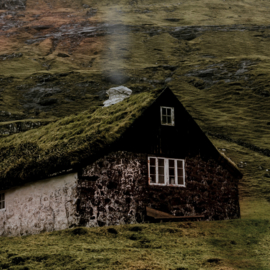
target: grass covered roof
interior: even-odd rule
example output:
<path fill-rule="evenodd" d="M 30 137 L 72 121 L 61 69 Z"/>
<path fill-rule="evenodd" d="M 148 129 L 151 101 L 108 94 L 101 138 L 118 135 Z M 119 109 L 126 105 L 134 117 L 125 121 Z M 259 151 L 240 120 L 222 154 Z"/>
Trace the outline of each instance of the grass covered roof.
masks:
<path fill-rule="evenodd" d="M 93 157 L 117 140 L 130 125 L 143 113 L 145 109 L 151 105 L 158 95 L 159 91 L 153 91 L 145 93 L 135 94 L 119 103 L 108 107 L 101 107 L 95 110 L 84 111 L 75 115 L 69 116 L 40 128 L 6 137 L 0 139 L 0 190 L 6 189 L 12 186 L 23 184 L 29 181 L 44 178 L 53 173 L 73 168 L 84 159 Z"/>
<path fill-rule="evenodd" d="M 88 163 L 102 156 L 107 152 L 115 150 L 112 145 L 119 140 L 126 130 L 133 124 L 156 99 L 162 91 L 158 90 L 133 95 L 123 101 L 108 107 L 100 107 L 96 109 L 92 108 L 86 111 L 66 117 L 42 127 L 6 137 L 0 138 L 0 191 L 11 187 L 25 184 L 26 182 L 40 180 L 52 175 L 67 172 L 80 166 L 86 162 Z M 233 173 L 238 175 L 241 179 L 242 175 L 238 170 L 235 164 L 229 160 L 218 151 L 225 166 L 230 167 Z"/>

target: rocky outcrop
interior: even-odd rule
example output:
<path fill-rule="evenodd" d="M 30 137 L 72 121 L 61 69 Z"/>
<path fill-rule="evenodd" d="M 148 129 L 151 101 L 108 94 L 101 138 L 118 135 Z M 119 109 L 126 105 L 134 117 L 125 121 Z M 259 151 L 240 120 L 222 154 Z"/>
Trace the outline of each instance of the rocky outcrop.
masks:
<path fill-rule="evenodd" d="M 0 125 L 0 136 L 4 136 L 11 135 L 17 133 L 26 131 L 31 129 L 41 127 L 39 126 L 45 125 L 50 122 L 46 122 L 34 121 L 36 122 L 30 121 L 23 121 L 21 122 L 17 122 L 5 124 Z"/>
<path fill-rule="evenodd" d="M 24 95 L 25 100 L 27 103 L 23 106 L 27 109 L 34 109 L 43 110 L 49 109 L 48 107 L 45 109 L 44 106 L 50 106 L 54 105 L 57 103 L 57 99 L 50 97 L 58 93 L 60 93 L 63 91 L 58 87 L 46 87 L 46 85 L 44 86 L 36 86 L 27 90 L 27 91 Z"/>
<path fill-rule="evenodd" d="M 256 64 L 254 61 L 247 60 L 243 60 L 235 65 L 234 67 L 228 67 L 230 63 L 223 63 L 213 64 L 206 67 L 202 69 L 199 67 L 185 74 L 185 76 L 192 78 L 188 81 L 196 87 L 200 89 L 205 89 L 209 88 L 215 84 L 217 84 L 222 81 L 226 83 L 234 83 L 240 81 L 247 81 L 249 78 L 248 70 L 249 72 L 250 67 Z M 241 86 L 240 82 L 237 86 Z M 198 79 L 194 79 L 195 76 Z"/>
<path fill-rule="evenodd" d="M 220 25 L 198 26 L 182 26 L 173 28 L 170 32 L 171 35 L 176 38 L 180 40 L 185 40 L 189 41 L 194 39 L 202 35 L 203 33 L 208 32 L 222 32 L 243 31 L 263 31 L 269 29 L 270 29 L 270 25 L 245 25 L 238 24 L 234 25 Z"/>
<path fill-rule="evenodd" d="M 18 10 L 25 9 L 26 5 L 26 0 L 0 0 L 0 9 L 14 10 Z"/>
<path fill-rule="evenodd" d="M 8 59 L 10 59 L 19 58 L 23 56 L 23 54 L 21 53 L 14 53 L 12 54 L 4 54 L 0 55 L 0 60 L 4 61 Z"/>
<path fill-rule="evenodd" d="M 15 121 L 23 119 L 25 116 L 24 114 L 18 115 L 19 114 L 14 114 L 8 111 L 0 111 L 0 122 L 4 122 Z M 5 124 L 2 125 L 5 126 Z"/>

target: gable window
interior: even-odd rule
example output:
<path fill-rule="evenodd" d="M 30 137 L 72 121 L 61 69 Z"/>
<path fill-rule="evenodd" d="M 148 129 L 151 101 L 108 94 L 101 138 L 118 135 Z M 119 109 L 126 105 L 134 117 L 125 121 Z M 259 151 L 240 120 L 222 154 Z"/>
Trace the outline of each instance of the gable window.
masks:
<path fill-rule="evenodd" d="M 3 209 L 5 209 L 5 193 L 0 193 L 0 210 Z"/>
<path fill-rule="evenodd" d="M 161 106 L 160 108 L 161 114 L 161 124 L 163 125 L 174 126 L 174 108 L 172 107 L 165 107 Z"/>
<path fill-rule="evenodd" d="M 168 185 L 181 186 L 185 186 L 185 181 L 184 160 L 180 159 L 163 158 L 159 157 L 148 157 L 148 170 L 149 184 L 152 185 Z"/>

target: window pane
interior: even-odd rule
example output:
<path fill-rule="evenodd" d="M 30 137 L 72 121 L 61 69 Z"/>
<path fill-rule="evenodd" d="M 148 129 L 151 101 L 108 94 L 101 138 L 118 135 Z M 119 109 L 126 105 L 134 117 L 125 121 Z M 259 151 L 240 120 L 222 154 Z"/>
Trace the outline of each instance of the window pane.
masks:
<path fill-rule="evenodd" d="M 171 117 L 169 115 L 167 118 L 167 124 L 171 124 Z"/>
<path fill-rule="evenodd" d="M 179 160 L 177 162 L 177 167 L 179 168 L 183 168 L 183 161 Z"/>
<path fill-rule="evenodd" d="M 167 115 L 170 116 L 171 116 L 171 109 L 169 108 L 167 108 Z"/>
<path fill-rule="evenodd" d="M 174 160 L 169 160 L 169 167 L 173 167 L 174 169 Z"/>
<path fill-rule="evenodd" d="M 169 184 L 175 184 L 175 177 L 170 177 L 169 180 Z"/>
<path fill-rule="evenodd" d="M 5 208 L 5 201 L 3 201 L 2 204 L 2 208 Z"/>
<path fill-rule="evenodd" d="M 158 159 L 158 166 L 164 166 L 164 159 Z"/>
<path fill-rule="evenodd" d="M 151 174 L 155 175 L 156 173 L 155 174 L 156 168 L 151 166 L 150 169 L 150 174 Z"/>
<path fill-rule="evenodd" d="M 166 108 L 162 108 L 162 115 L 166 115 Z"/>
<path fill-rule="evenodd" d="M 184 184 L 183 177 L 178 177 L 178 183 L 179 185 L 183 185 Z"/>
<path fill-rule="evenodd" d="M 164 167 L 158 167 L 158 174 L 160 175 L 164 175 Z"/>
<path fill-rule="evenodd" d="M 155 159 L 154 158 L 150 158 L 150 165 L 156 166 L 155 165 Z"/>
<path fill-rule="evenodd" d="M 175 171 L 174 168 L 169 168 L 169 176 L 174 176 L 175 175 Z"/>
<path fill-rule="evenodd" d="M 164 180 L 164 176 L 163 175 L 159 175 L 158 180 L 160 184 L 164 184 L 165 183 Z"/>
<path fill-rule="evenodd" d="M 162 116 L 162 123 L 165 124 L 166 124 L 166 116 Z"/>
<path fill-rule="evenodd" d="M 156 183 L 156 159 L 154 158 L 149 158 L 150 162 L 149 174 L 150 182 L 151 183 Z"/>
<path fill-rule="evenodd" d="M 150 175 L 150 183 L 155 183 L 156 181 L 156 176 L 154 175 Z"/>
<path fill-rule="evenodd" d="M 178 176 L 182 177 L 183 175 L 183 170 L 182 169 L 178 169 Z"/>

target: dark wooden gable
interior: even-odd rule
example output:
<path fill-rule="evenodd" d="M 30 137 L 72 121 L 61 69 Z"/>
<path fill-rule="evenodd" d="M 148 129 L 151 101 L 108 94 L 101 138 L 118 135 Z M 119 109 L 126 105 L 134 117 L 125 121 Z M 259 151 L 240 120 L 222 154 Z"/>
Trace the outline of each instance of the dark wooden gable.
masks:
<path fill-rule="evenodd" d="M 155 101 L 134 123 L 123 135 L 118 146 L 120 146 L 120 150 L 123 150 L 138 153 L 146 153 L 150 155 L 183 159 L 188 156 L 190 157 L 200 155 L 203 159 L 208 159 L 212 158 L 219 161 L 224 164 L 230 169 L 230 171 L 240 178 L 242 177 L 241 173 L 223 157 L 213 145 L 181 103 L 169 88 L 166 88 Z M 173 107 L 175 116 L 175 126 L 166 126 L 161 124 L 160 106 Z"/>

